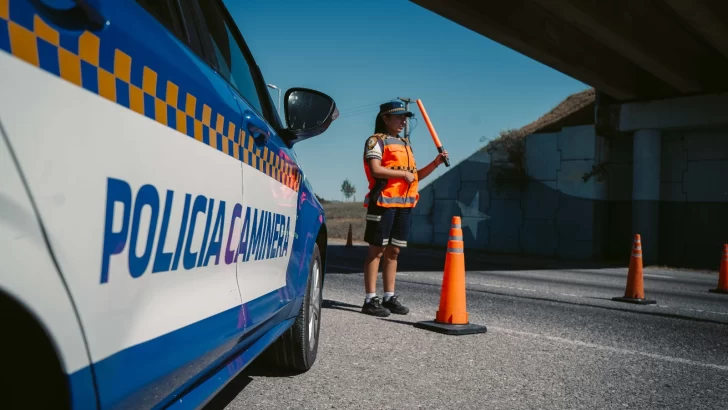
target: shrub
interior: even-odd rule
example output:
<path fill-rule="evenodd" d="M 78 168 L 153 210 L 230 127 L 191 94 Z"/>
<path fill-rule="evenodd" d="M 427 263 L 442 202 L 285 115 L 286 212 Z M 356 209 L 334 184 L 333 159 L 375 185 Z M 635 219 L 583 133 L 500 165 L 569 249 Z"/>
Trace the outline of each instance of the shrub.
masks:
<path fill-rule="evenodd" d="M 527 175 L 525 167 L 525 139 L 527 135 L 526 131 L 522 129 L 508 129 L 500 132 L 498 137 L 490 141 L 484 148 L 485 152 L 492 153 L 496 151 L 506 152 L 508 163 L 491 163 L 491 174 L 493 181 L 498 189 L 504 189 L 510 187 L 520 190 L 524 189 L 527 181 Z"/>

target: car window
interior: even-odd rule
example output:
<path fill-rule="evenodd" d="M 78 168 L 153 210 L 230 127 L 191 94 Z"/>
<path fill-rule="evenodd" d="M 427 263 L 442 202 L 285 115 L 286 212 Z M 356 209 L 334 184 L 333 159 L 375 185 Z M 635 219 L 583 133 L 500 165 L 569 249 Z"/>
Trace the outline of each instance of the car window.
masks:
<path fill-rule="evenodd" d="M 250 67 L 240 46 L 235 39 L 217 3 L 209 0 L 197 0 L 204 17 L 208 32 L 215 51 L 219 72 L 233 85 L 252 107 L 262 115 L 263 111 L 254 79 Z"/>
<path fill-rule="evenodd" d="M 149 13 L 163 25 L 179 39 L 185 43 L 189 43 L 188 42 L 179 23 L 181 19 L 177 9 L 170 6 L 167 0 L 136 0 L 138 4 L 144 8 Z"/>

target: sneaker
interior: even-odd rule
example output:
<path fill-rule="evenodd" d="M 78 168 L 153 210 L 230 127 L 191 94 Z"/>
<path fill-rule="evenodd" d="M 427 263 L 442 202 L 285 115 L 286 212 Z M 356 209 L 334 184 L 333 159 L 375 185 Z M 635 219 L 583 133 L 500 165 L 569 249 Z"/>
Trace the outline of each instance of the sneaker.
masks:
<path fill-rule="evenodd" d="M 390 311 L 382 306 L 380 297 L 372 297 L 369 302 L 365 302 L 362 308 L 362 313 L 368 314 L 374 316 L 381 317 L 385 317 L 390 315 Z"/>
<path fill-rule="evenodd" d="M 387 309 L 392 313 L 398 314 L 405 315 L 409 313 L 409 309 L 401 304 L 398 299 L 397 294 L 383 301 L 382 306 Z"/>

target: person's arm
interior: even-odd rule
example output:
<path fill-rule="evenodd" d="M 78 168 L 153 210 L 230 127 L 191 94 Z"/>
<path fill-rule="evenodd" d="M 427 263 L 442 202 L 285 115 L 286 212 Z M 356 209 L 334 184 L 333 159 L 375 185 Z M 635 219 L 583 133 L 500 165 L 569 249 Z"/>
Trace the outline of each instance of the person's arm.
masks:
<path fill-rule="evenodd" d="M 417 171 L 418 179 L 420 182 L 424 179 L 429 175 L 436 169 L 438 165 L 434 159 L 432 162 Z"/>
<path fill-rule="evenodd" d="M 433 161 L 424 167 L 417 171 L 418 177 L 419 182 L 424 179 L 434 171 L 440 164 L 444 163 L 444 159 L 449 157 L 449 156 L 446 150 L 443 150 L 443 153 L 439 154 Z"/>

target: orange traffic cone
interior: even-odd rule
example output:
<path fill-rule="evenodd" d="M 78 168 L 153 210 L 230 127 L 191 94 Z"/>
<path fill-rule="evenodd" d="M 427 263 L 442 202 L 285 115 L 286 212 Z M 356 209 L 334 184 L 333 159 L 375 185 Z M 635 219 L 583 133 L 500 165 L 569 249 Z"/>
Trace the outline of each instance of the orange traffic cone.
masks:
<path fill-rule="evenodd" d="M 656 300 L 651 300 L 645 299 L 644 293 L 643 274 L 643 264 L 642 255 L 641 238 L 639 234 L 635 234 L 628 273 L 626 288 L 624 296 L 622 297 L 615 297 L 611 300 L 630 303 L 641 304 L 655 304 Z"/>
<path fill-rule="evenodd" d="M 350 223 L 348 231 L 346 247 L 353 247 L 352 238 L 352 226 Z"/>
<path fill-rule="evenodd" d="M 463 237 L 460 217 L 453 217 L 447 249 L 439 307 L 434 321 L 423 321 L 416 323 L 415 327 L 434 331 L 450 335 L 462 335 L 480 333 L 485 333 L 488 329 L 484 326 L 469 323 L 468 314 L 466 308 L 466 295 L 464 249 Z"/>
<path fill-rule="evenodd" d="M 718 284 L 717 288 L 708 290 L 713 293 L 728 294 L 728 244 L 724 244 L 724 248 L 722 257 L 720 265 L 719 278 Z"/>

